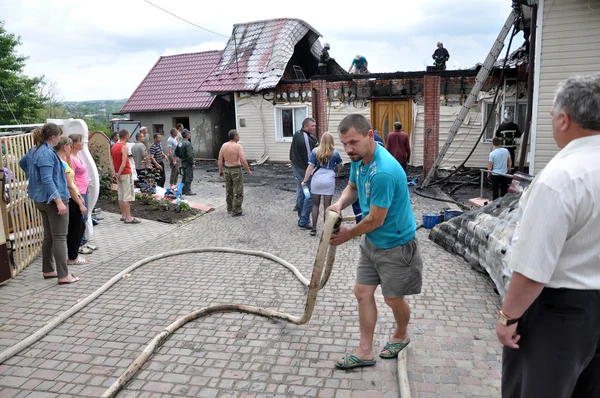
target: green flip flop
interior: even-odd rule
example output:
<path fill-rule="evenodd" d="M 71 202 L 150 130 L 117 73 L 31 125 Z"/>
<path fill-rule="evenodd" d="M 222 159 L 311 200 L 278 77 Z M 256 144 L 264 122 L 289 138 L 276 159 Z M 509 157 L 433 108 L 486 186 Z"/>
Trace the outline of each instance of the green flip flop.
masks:
<path fill-rule="evenodd" d="M 340 369 L 353 369 L 358 367 L 362 367 L 373 366 L 376 364 L 376 360 L 364 360 L 360 359 L 352 354 L 346 356 L 341 364 L 336 361 L 335 366 Z"/>
<path fill-rule="evenodd" d="M 401 351 L 410 343 L 410 339 L 406 339 L 408 340 L 405 342 L 394 343 L 390 342 L 387 343 L 379 354 L 381 358 L 389 359 L 396 358 Z M 384 351 L 388 351 L 391 353 L 389 354 L 384 354 Z"/>

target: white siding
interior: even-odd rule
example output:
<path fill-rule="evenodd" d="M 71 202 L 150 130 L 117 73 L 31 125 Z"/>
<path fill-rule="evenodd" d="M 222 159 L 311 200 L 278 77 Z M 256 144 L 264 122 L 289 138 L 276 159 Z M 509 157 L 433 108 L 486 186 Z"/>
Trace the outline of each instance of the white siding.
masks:
<path fill-rule="evenodd" d="M 269 156 L 268 161 L 277 162 L 289 162 L 289 156 L 290 142 L 276 142 L 275 135 L 275 109 L 272 102 L 263 99 L 261 95 L 245 96 L 240 97 L 237 93 L 237 97 L 236 101 L 238 125 L 238 129 L 240 136 L 240 144 L 243 146 L 245 155 L 249 160 L 259 160 L 265 153 Z M 307 114 L 308 116 L 312 115 L 311 103 L 305 103 L 308 107 Z M 239 124 L 240 119 L 245 119 L 245 127 L 240 127 Z"/>
<path fill-rule="evenodd" d="M 478 139 L 482 129 L 481 118 L 482 114 L 479 112 L 470 112 L 455 137 L 442 163 L 441 168 L 446 169 L 452 168 L 461 164 L 467 156 Z M 423 165 L 424 148 L 424 106 L 414 106 L 413 111 L 413 120 L 415 120 L 411 137 L 411 159 L 410 164 L 414 166 L 419 166 Z M 441 149 L 445 143 L 448 136 L 448 133 L 459 112 L 462 107 L 454 107 L 440 106 L 439 148 Z M 475 151 L 467 163 L 466 167 L 487 167 L 489 153 L 491 149 L 491 144 L 480 142 Z"/>
<path fill-rule="evenodd" d="M 560 1 L 544 1 L 543 10 L 541 45 L 541 57 L 536 62 L 536 67 L 540 68 L 538 111 L 535 142 L 535 166 L 534 174 L 538 173 L 552 158 L 559 150 L 553 138 L 550 113 L 555 91 L 558 83 L 573 74 L 598 71 L 600 56 L 600 0 L 562 0 Z"/>

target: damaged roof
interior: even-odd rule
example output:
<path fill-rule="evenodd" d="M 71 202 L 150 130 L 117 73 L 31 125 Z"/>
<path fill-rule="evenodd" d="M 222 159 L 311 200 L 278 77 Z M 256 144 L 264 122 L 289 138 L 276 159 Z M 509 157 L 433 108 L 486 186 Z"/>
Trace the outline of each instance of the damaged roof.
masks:
<path fill-rule="evenodd" d="M 275 87 L 281 79 L 288 63 L 293 55 L 296 44 L 306 36 L 311 47 L 311 52 L 315 59 L 319 57 L 322 47 L 317 39 L 322 35 L 304 21 L 290 18 L 259 21 L 240 24 L 236 24 L 218 65 L 211 74 L 196 88 L 200 91 L 212 92 L 259 91 Z"/>
<path fill-rule="evenodd" d="M 198 83 L 204 80 L 211 72 L 221 59 L 222 51 L 207 51 L 205 52 L 191 53 L 168 56 L 161 56 L 122 108 L 120 112 L 145 112 L 200 109 L 208 109 L 214 100 L 215 96 L 207 92 L 200 92 L 196 90 Z"/>

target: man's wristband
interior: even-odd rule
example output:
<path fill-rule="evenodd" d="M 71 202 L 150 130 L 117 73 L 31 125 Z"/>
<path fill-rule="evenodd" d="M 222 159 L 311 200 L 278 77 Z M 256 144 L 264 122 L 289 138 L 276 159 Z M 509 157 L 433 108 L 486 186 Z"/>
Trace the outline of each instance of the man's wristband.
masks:
<path fill-rule="evenodd" d="M 518 322 L 520 318 L 518 318 L 512 319 L 501 310 L 500 309 L 498 320 L 499 323 L 505 326 L 509 326 Z"/>

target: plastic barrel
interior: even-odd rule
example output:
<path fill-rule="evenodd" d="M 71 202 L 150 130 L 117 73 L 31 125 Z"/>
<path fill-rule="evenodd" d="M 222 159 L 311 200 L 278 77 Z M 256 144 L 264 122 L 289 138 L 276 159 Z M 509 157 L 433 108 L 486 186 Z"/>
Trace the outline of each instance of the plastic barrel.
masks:
<path fill-rule="evenodd" d="M 445 210 L 444 213 L 444 221 L 447 221 L 454 217 L 455 217 L 459 216 L 463 214 L 463 212 L 458 210 Z"/>
<path fill-rule="evenodd" d="M 423 227 L 428 229 L 432 229 L 433 227 L 441 222 L 441 216 L 439 213 L 435 213 L 427 214 L 423 213 L 422 215 L 423 223 Z"/>

